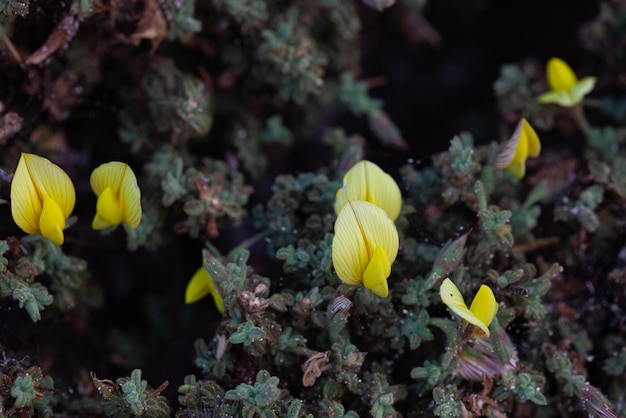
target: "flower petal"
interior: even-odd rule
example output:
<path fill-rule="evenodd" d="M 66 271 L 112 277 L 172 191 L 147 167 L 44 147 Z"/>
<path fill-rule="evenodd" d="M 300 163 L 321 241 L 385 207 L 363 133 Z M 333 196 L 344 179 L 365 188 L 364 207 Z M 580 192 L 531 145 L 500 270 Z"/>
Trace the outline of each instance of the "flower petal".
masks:
<path fill-rule="evenodd" d="M 189 282 L 186 289 L 185 298 L 185 304 L 191 304 L 205 297 L 206 295 L 211 294 L 217 308 L 222 315 L 225 315 L 225 310 L 222 297 L 216 290 L 213 279 L 204 267 L 199 268 Z"/>
<path fill-rule="evenodd" d="M 538 157 L 541 150 L 541 146 L 539 138 L 535 130 L 525 118 L 522 118 L 521 122 L 522 126 L 522 135 L 525 137 L 528 144 L 528 156 L 533 157 Z"/>
<path fill-rule="evenodd" d="M 536 157 L 539 155 L 541 147 L 539 139 L 535 131 L 526 119 L 522 118 L 518 123 L 513 134 L 501 150 L 493 166 L 499 169 L 505 169 L 513 176 L 517 178 L 522 178 L 525 173 L 525 164 L 528 156 Z"/>
<path fill-rule="evenodd" d="M 467 307 L 460 292 L 454 283 L 447 277 L 442 283 L 440 289 L 440 296 L 444 304 L 457 315 L 469 323 L 479 328 L 488 336 L 490 335 L 489 330 L 485 323 L 472 312 Z"/>
<path fill-rule="evenodd" d="M 550 103 L 557 104 L 564 107 L 573 107 L 576 103 L 572 98 L 568 91 L 551 91 L 538 96 L 538 102 L 546 104 Z"/>
<path fill-rule="evenodd" d="M 122 221 L 122 208 L 116 197 L 110 187 L 107 187 L 99 196 L 97 200 L 96 211 L 99 217 L 107 223 L 111 225 L 119 225 Z"/>
<path fill-rule="evenodd" d="M 41 215 L 42 207 L 42 202 L 30 175 L 24 158 L 24 154 L 22 154 L 12 180 L 11 187 L 11 213 L 16 224 L 25 232 L 29 234 L 36 234 L 40 232 L 39 227 L 39 219 Z"/>
<path fill-rule="evenodd" d="M 492 289 L 485 285 L 481 285 L 472 302 L 469 309 L 480 321 L 488 327 L 491 323 L 498 310 L 498 305 L 494 295 Z M 490 335 L 488 331 L 486 335 Z"/>
<path fill-rule="evenodd" d="M 132 228 L 136 228 L 139 224 L 142 216 L 141 199 L 141 194 L 137 182 L 136 176 L 130 167 L 128 166 L 123 178 L 120 189 L 120 199 L 122 204 L 124 221 L 126 224 Z"/>
<path fill-rule="evenodd" d="M 586 95 L 592 91 L 595 85 L 596 81 L 596 77 L 585 77 L 572 86 L 570 90 L 570 94 L 572 101 L 576 104 L 580 102 Z"/>
<path fill-rule="evenodd" d="M 59 245 L 63 245 L 64 239 L 63 230 L 65 226 L 65 218 L 61 209 L 53 199 L 49 195 L 44 196 L 42 211 L 39 221 L 39 228 L 41 232 L 41 235 L 49 239 L 53 242 Z"/>
<path fill-rule="evenodd" d="M 512 164 L 507 167 L 506 166 L 506 171 L 512 176 L 519 179 L 523 178 L 525 174 L 525 161 L 517 164 Z"/>
<path fill-rule="evenodd" d="M 40 201 L 43 201 L 43 196 L 48 195 L 57 204 L 66 220 L 70 216 L 75 204 L 75 190 L 72 182 L 68 175 L 57 165 L 51 162 L 47 159 L 36 155 L 23 153 L 22 155 L 25 165 L 39 196 Z"/>
<path fill-rule="evenodd" d="M 185 303 L 190 304 L 195 302 L 203 298 L 208 295 L 213 287 L 213 283 L 210 276 L 204 267 L 200 267 L 194 274 L 189 282 L 188 282 L 185 294 Z"/>
<path fill-rule="evenodd" d="M 392 220 L 387 216 L 386 212 L 377 206 L 368 202 L 362 201 L 349 201 L 349 205 L 354 213 L 366 245 L 369 263 L 369 258 L 373 257 L 375 248 L 380 245 L 386 253 L 390 263 L 394 262 L 397 256 L 399 241 L 397 230 Z"/>
<path fill-rule="evenodd" d="M 569 90 L 578 81 L 574 72 L 566 62 L 559 58 L 553 57 L 548 61 L 546 69 L 546 74 L 549 86 L 552 91 L 560 91 Z"/>
<path fill-rule="evenodd" d="M 92 228 L 95 230 L 102 230 L 116 225 L 118 224 L 112 224 L 108 222 L 102 218 L 96 213 L 92 222 Z"/>
<path fill-rule="evenodd" d="M 354 165 L 345 175 L 343 181 L 343 187 L 337 191 L 335 206 L 335 211 L 337 215 L 349 200 L 359 200 L 368 201 L 382 208 L 392 220 L 396 219 L 400 213 L 402 201 L 400 189 L 394 179 L 377 165 L 369 161 L 365 160 Z"/>
<path fill-rule="evenodd" d="M 384 249 L 379 244 L 374 251 L 374 255 L 370 260 L 363 274 L 363 285 L 380 297 L 387 297 L 389 293 L 387 279 L 391 272 L 391 263 Z"/>
<path fill-rule="evenodd" d="M 519 122 L 514 134 L 516 138 L 516 144 L 515 151 L 509 165 L 516 165 L 525 162 L 528 156 L 528 141 L 523 129 L 523 119 Z"/>
<path fill-rule="evenodd" d="M 333 264 L 340 279 L 347 284 L 358 284 L 363 282 L 365 272 L 378 247 L 384 252 L 388 260 L 389 265 L 394 261 L 397 255 L 399 241 L 396 227 L 383 210 L 374 204 L 364 201 L 350 200 L 341 211 L 335 223 L 335 233 L 332 250 Z"/>
<path fill-rule="evenodd" d="M 332 254 L 333 264 L 339 278 L 345 283 L 353 285 L 362 283 L 362 276 L 369 260 L 369 258 L 364 238 L 351 205 L 344 206 L 335 222 L 334 229 L 335 233 L 332 244 Z"/>
<path fill-rule="evenodd" d="M 368 200 L 380 207 L 384 210 L 392 221 L 396 220 L 400 213 L 402 202 L 401 192 L 395 180 L 388 174 L 375 164 L 365 160 L 367 183 Z"/>
<path fill-rule="evenodd" d="M 113 217 L 99 212 L 99 216 L 109 224 L 106 227 L 119 224 L 123 221 L 132 228 L 136 228 L 140 223 L 142 214 L 141 205 L 141 197 L 137 182 L 136 176 L 130 167 L 125 163 L 116 161 L 112 161 L 101 165 L 92 172 L 90 179 L 91 186 L 93 190 L 99 198 L 99 203 L 102 194 L 109 188 L 115 200 L 119 203 L 120 216 L 118 221 L 117 216 Z M 104 224 L 94 218 L 92 225 L 94 229 L 103 229 Z"/>
<path fill-rule="evenodd" d="M 110 188 L 114 195 L 118 195 L 120 187 L 128 165 L 121 162 L 114 161 L 102 164 L 95 169 L 93 171 L 90 177 L 90 183 L 93 190 L 96 195 L 99 196 L 103 193 L 106 188 Z"/>
<path fill-rule="evenodd" d="M 349 200 L 367 200 L 367 181 L 365 161 L 361 161 L 349 169 L 344 176 L 342 188 L 338 190 L 336 197 L 335 208 L 336 215 L 338 215 Z"/>

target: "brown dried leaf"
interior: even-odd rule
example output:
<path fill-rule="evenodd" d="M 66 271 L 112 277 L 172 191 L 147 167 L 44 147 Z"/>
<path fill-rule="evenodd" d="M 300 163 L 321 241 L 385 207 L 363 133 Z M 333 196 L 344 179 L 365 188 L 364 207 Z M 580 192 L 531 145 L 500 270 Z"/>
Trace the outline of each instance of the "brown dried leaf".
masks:
<path fill-rule="evenodd" d="M 140 44 L 141 40 L 145 39 L 151 41 L 152 44 L 151 53 L 154 53 L 162 41 L 166 38 L 168 30 L 167 26 L 167 22 L 157 0 L 147 0 L 146 3 L 145 8 L 140 19 L 137 24 L 136 31 L 130 37 L 132 44 L 136 46 Z"/>
<path fill-rule="evenodd" d="M 14 112 L 9 112 L 0 116 L 0 144 L 4 142 L 5 139 L 11 136 L 16 133 L 20 130 L 22 126 L 23 118 L 18 114 Z"/>
<path fill-rule="evenodd" d="M 328 370 L 331 366 L 329 359 L 331 351 L 327 351 L 323 352 L 319 352 L 310 356 L 302 366 L 303 375 L 302 382 L 305 387 L 310 387 L 314 385 L 317 378 L 319 378 L 324 371 Z"/>
<path fill-rule="evenodd" d="M 110 399 L 114 396 L 116 389 L 116 385 L 113 381 L 106 379 L 101 380 L 97 378 L 94 372 L 89 372 L 93 383 L 96 388 L 101 396 L 106 399 Z"/>
<path fill-rule="evenodd" d="M 26 59 L 25 63 L 37 65 L 42 62 L 55 52 L 61 48 L 65 48 L 77 33 L 79 26 L 79 22 L 76 16 L 70 15 L 64 17 L 43 45 Z"/>

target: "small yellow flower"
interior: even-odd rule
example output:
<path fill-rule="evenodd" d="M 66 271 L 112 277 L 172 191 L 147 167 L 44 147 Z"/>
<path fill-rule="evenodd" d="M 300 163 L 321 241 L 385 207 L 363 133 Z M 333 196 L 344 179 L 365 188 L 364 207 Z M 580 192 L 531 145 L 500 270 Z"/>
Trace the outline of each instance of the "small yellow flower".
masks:
<path fill-rule="evenodd" d="M 204 267 L 200 267 L 196 272 L 188 283 L 185 294 L 185 304 L 191 304 L 203 298 L 209 294 L 211 295 L 217 308 L 221 314 L 225 316 L 226 313 L 222 297 L 218 292 L 215 286 L 213 279 Z"/>
<path fill-rule="evenodd" d="M 542 94 L 538 99 L 540 103 L 555 103 L 564 107 L 573 107 L 582 101 L 583 97 L 593 90 L 596 81 L 596 77 L 586 77 L 578 80 L 575 74 L 569 65 L 559 58 L 553 57 L 548 61 L 546 69 L 546 75 L 551 91 Z"/>
<path fill-rule="evenodd" d="M 345 175 L 343 181 L 343 187 L 337 191 L 335 205 L 335 211 L 337 215 L 349 200 L 361 200 L 370 202 L 382 208 L 387 214 L 392 221 L 396 220 L 400 212 L 402 202 L 400 189 L 394 179 L 375 164 L 369 161 L 361 161 L 353 166 Z"/>
<path fill-rule="evenodd" d="M 75 189 L 68 175 L 58 166 L 47 159 L 33 154 L 22 153 L 11 184 L 11 211 L 16 224 L 25 232 L 29 234 L 40 234 L 60 246 L 64 241 L 64 234 L 65 222 L 70 215 L 75 205 Z"/>
<path fill-rule="evenodd" d="M 380 297 L 387 297 L 389 293 L 387 279 L 391 272 L 391 266 L 397 255 L 399 243 L 398 233 L 394 224 L 384 210 L 373 204 L 365 201 L 349 200 L 339 214 L 334 226 L 335 233 L 332 245 L 332 254 L 333 264 L 339 278 L 345 283 L 353 285 L 362 284 Z"/>
<path fill-rule="evenodd" d="M 492 290 L 487 285 L 482 285 L 474 298 L 469 309 L 468 309 L 460 292 L 453 282 L 447 277 L 442 283 L 440 289 L 440 296 L 444 304 L 448 306 L 453 312 L 467 322 L 475 326 L 488 337 L 490 334 L 489 327 L 498 309 L 498 305 Z"/>
<path fill-rule="evenodd" d="M 92 172 L 90 179 L 91 187 L 98 197 L 95 216 L 92 223 L 93 229 L 99 230 L 118 225 L 123 222 L 132 228 L 136 228 L 140 223 L 142 214 L 140 192 L 135 174 L 127 164 L 113 161 L 101 165 Z"/>
<path fill-rule="evenodd" d="M 538 137 L 532 126 L 528 123 L 526 119 L 522 118 L 519 122 L 513 134 L 506 144 L 498 156 L 494 165 L 497 169 L 505 169 L 513 176 L 517 178 L 522 178 L 525 174 L 525 164 L 528 157 L 538 157 L 541 150 L 541 145 Z"/>

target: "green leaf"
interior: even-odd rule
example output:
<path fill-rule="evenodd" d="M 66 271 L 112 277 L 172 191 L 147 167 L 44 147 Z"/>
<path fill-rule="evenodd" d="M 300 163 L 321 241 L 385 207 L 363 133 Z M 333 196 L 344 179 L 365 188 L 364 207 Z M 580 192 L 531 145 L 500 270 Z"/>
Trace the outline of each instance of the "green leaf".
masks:
<path fill-rule="evenodd" d="M 141 379 L 141 370 L 136 369 L 131 372 L 131 378 L 120 386 L 124 396 L 124 398 L 129 407 L 135 415 L 142 415 L 142 404 L 147 396 L 145 392 L 147 382 Z"/>
<path fill-rule="evenodd" d="M 36 392 L 33 386 L 33 380 L 30 374 L 25 375 L 16 377 L 11 387 L 10 392 L 12 397 L 16 398 L 15 405 L 16 408 L 21 408 L 29 404 L 34 400 L 36 396 Z"/>

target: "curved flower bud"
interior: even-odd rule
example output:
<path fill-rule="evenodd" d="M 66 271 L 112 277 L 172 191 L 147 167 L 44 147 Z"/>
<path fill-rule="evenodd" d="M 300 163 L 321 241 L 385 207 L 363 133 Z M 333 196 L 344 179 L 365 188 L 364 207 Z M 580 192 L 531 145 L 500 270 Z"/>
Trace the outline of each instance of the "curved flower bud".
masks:
<path fill-rule="evenodd" d="M 187 286 L 185 294 L 185 304 L 191 304 L 203 298 L 209 294 L 211 295 L 217 308 L 224 317 L 226 313 L 222 297 L 218 292 L 215 286 L 213 279 L 204 267 L 200 267 L 192 277 Z"/>
<path fill-rule="evenodd" d="M 524 117 L 519 122 L 513 134 L 504 146 L 497 158 L 494 166 L 499 169 L 505 169 L 513 176 L 517 178 L 522 178 L 525 174 L 525 165 L 527 157 L 538 157 L 541 150 L 541 145 L 538 136 L 532 127 Z"/>
<path fill-rule="evenodd" d="M 469 309 L 468 309 L 460 292 L 453 282 L 447 277 L 442 283 L 440 289 L 440 296 L 444 304 L 464 320 L 478 328 L 484 334 L 488 337 L 490 334 L 489 327 L 498 309 L 498 305 L 492 290 L 487 285 L 482 285 L 476 295 Z"/>
<path fill-rule="evenodd" d="M 11 185 L 11 207 L 12 215 L 17 225 L 25 232 L 29 234 L 40 234 L 60 246 L 64 241 L 64 234 L 65 222 L 70 215 L 75 205 L 75 189 L 68 175 L 58 166 L 47 159 L 36 155 L 23 153 L 20 158 Z"/>
<path fill-rule="evenodd" d="M 397 255 L 399 243 L 398 233 L 394 224 L 389 218 L 384 210 L 373 204 L 365 201 L 349 200 L 339 214 L 334 226 L 335 233 L 332 245 L 332 254 L 333 264 L 339 278 L 345 283 L 353 285 L 362 284 L 380 297 L 387 297 L 389 293 L 387 279 L 391 272 L 391 266 Z"/>
<path fill-rule="evenodd" d="M 343 187 L 337 191 L 335 205 L 335 211 L 337 215 L 349 200 L 361 200 L 370 202 L 382 208 L 387 214 L 392 221 L 395 221 L 400 213 L 402 201 L 400 189 L 394 179 L 377 165 L 369 161 L 364 160 L 354 165 L 345 175 L 343 181 Z"/>
<path fill-rule="evenodd" d="M 130 228 L 135 228 L 140 224 L 142 213 L 140 192 L 135 174 L 129 166 L 125 163 L 115 161 L 100 165 L 91 173 L 90 183 L 93 190 L 98 197 L 95 216 L 92 223 L 92 229 L 101 230 L 125 222 Z"/>
<path fill-rule="evenodd" d="M 578 80 L 575 74 L 569 65 L 559 58 L 553 57 L 548 61 L 546 69 L 546 75 L 551 91 L 543 94 L 538 98 L 540 103 L 555 103 L 564 107 L 572 107 L 582 101 L 583 97 L 593 90 L 596 81 L 596 77 L 588 77 Z"/>

